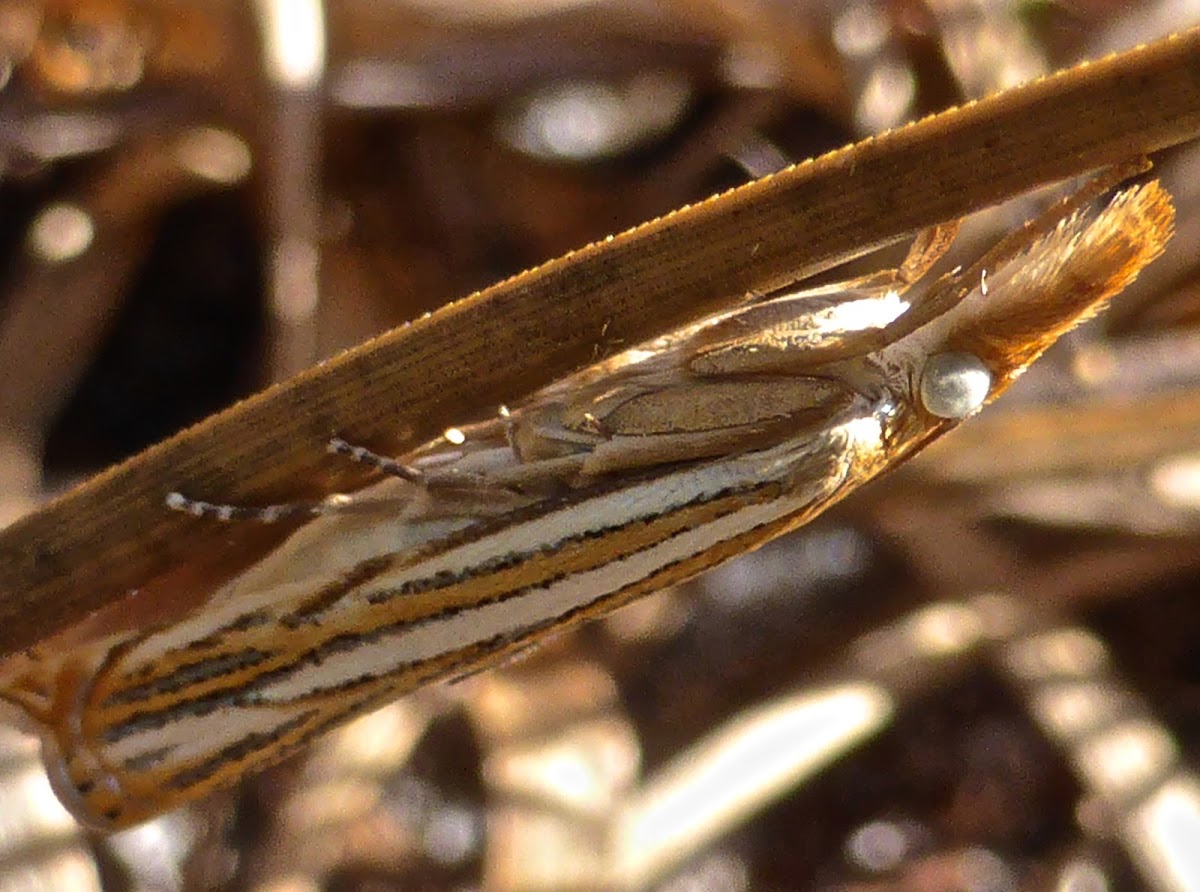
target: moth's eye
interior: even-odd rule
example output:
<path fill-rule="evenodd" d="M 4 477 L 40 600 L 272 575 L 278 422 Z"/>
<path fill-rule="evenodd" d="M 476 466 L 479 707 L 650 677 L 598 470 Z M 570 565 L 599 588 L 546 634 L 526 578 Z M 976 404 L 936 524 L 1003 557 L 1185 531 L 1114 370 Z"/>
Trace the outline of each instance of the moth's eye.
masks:
<path fill-rule="evenodd" d="M 954 419 L 964 418 L 982 406 L 990 391 L 992 380 L 991 373 L 981 360 L 972 354 L 963 352 L 948 352 L 933 356 L 926 363 L 922 372 L 919 390 L 923 406 L 930 413 L 941 418 Z"/>

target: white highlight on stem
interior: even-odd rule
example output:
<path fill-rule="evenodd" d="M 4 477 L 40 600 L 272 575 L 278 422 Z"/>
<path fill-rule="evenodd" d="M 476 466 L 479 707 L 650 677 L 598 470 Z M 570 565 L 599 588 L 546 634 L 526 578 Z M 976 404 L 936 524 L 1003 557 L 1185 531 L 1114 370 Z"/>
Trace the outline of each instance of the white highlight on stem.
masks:
<path fill-rule="evenodd" d="M 846 753 L 886 724 L 895 708 L 891 697 L 882 687 L 862 682 L 850 682 L 823 690 L 810 691 L 783 698 L 761 708 L 745 712 L 716 735 L 679 756 L 659 773 L 621 815 L 614 832 L 617 875 L 626 887 L 638 887 L 695 846 L 697 838 L 712 839 L 728 831 L 765 800 L 775 798 Z"/>
<path fill-rule="evenodd" d="M 255 6 L 260 25 L 266 68 L 272 81 L 285 88 L 304 91 L 314 89 L 319 83 L 324 73 L 326 50 L 326 35 L 324 7 L 322 0 L 258 0 Z"/>
<path fill-rule="evenodd" d="M 1127 827 L 1134 854 L 1145 874 L 1161 888 L 1175 890 L 1192 890 L 1200 888 L 1200 855 L 1195 847 L 1200 830 L 1200 784 L 1191 774 L 1182 774 L 1153 793 L 1134 814 Z"/>
<path fill-rule="evenodd" d="M 96 231 L 92 218 L 87 211 L 76 205 L 64 203 L 57 203 L 49 206 L 36 217 L 29 232 L 29 246 L 38 257 L 49 262 L 60 263 L 76 259 L 91 246 Z"/>

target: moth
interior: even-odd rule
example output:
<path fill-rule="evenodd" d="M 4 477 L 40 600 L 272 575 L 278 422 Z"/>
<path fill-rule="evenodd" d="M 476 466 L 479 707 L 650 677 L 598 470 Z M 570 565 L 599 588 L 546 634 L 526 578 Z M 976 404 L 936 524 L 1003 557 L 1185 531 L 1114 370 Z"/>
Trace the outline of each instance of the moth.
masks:
<path fill-rule="evenodd" d="M 1106 204 L 1096 202 L 1126 174 L 1111 174 L 1080 190 L 995 246 L 974 264 L 930 281 L 929 271 L 954 237 L 954 223 L 919 234 L 900 268 L 832 285 L 765 297 L 685 328 L 549 386 L 512 411 L 393 459 L 335 439 L 330 448 L 379 468 L 382 482 L 347 499 L 316 506 L 234 507 L 172 493 L 168 506 L 195 513 L 199 523 L 276 519 L 300 512 L 317 515 L 268 556 L 213 592 L 204 605 L 177 622 L 112 635 L 66 653 L 34 652 L 0 691 L 42 727 L 45 760 L 58 795 L 82 822 L 103 830 L 116 830 L 187 802 L 279 760 L 325 730 L 420 686 L 477 670 L 543 638 L 682 580 L 802 525 L 864 483 L 901 463 L 995 399 L 1058 337 L 1095 312 L 1161 252 L 1174 227 L 1171 200 L 1155 181 L 1121 187 Z"/>

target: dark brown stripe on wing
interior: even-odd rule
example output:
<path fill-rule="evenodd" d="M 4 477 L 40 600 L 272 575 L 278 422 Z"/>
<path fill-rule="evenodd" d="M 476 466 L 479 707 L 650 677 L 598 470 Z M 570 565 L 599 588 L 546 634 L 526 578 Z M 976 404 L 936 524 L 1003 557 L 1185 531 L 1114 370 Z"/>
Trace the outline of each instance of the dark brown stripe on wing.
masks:
<path fill-rule="evenodd" d="M 133 704 L 158 696 L 175 692 L 191 686 L 224 678 L 245 671 L 272 659 L 276 654 L 252 648 L 243 648 L 238 650 L 181 666 L 170 672 L 147 682 L 130 685 L 117 690 L 101 701 L 104 707 Z"/>
<path fill-rule="evenodd" d="M 382 555 L 361 562 L 340 578 L 325 586 L 315 594 L 302 602 L 294 611 L 283 616 L 280 621 L 289 628 L 296 628 L 307 623 L 317 623 L 321 613 L 341 600 L 345 595 L 396 565 L 395 555 Z"/>

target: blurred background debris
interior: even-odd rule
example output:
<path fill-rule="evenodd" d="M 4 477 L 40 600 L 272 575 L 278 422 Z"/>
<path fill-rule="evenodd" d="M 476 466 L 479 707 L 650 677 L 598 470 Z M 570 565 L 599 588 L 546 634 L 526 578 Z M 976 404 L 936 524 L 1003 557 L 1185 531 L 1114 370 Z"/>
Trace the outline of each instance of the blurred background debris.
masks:
<path fill-rule="evenodd" d="M 546 646 L 517 664 L 413 696 L 331 734 L 302 756 L 203 804 L 106 839 L 77 829 L 50 793 L 29 737 L 0 728 L 0 890 L 660 890 L 666 892 L 817 889 L 941 892 L 1200 890 L 1200 609 L 1200 341 L 1190 327 L 1200 322 L 1200 149 L 1188 145 L 1154 160 L 1179 206 L 1179 232 L 1166 255 L 1103 318 L 1070 336 L 998 405 L 911 464 L 793 536 Z M 1200 9 L 1187 2 L 948 0 L 663 0 L 206 0 L 0 0 L 0 515 L 11 520 L 55 492 L 235 400 L 343 348 L 537 262 L 784 165 L 954 104 L 1192 24 Z M 1030 198 L 971 217 L 960 239 L 961 257 L 976 253 L 1029 214 Z"/>

